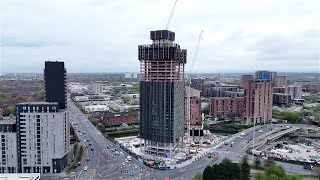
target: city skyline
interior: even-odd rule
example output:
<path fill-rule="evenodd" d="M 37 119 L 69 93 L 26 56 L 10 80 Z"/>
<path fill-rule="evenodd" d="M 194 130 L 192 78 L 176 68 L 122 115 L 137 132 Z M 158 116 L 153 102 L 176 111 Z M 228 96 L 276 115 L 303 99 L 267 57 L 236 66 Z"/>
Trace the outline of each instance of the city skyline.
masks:
<path fill-rule="evenodd" d="M 154 1 L 142 1 L 138 3 L 125 0 L 116 2 L 88 1 L 67 2 L 61 1 L 44 2 L 36 1 L 37 5 L 33 7 L 32 3 L 19 3 L 15 1 L 1 1 L 0 12 L 1 17 L 0 21 L 1 41 L 1 68 L 3 73 L 15 72 L 41 72 L 40 64 L 48 60 L 64 60 L 71 73 L 106 72 L 139 72 L 139 65 L 134 63 L 137 57 L 136 45 L 146 41 L 148 36 L 144 33 L 151 29 L 164 29 L 174 1 L 170 0 L 158 2 Z M 199 2 L 189 0 L 178 2 L 169 30 L 179 33 L 177 38 L 189 51 L 189 61 L 193 59 L 197 38 L 201 30 L 205 30 L 194 69 L 194 73 L 252 72 L 262 69 L 287 72 L 319 72 L 319 51 L 315 48 L 319 45 L 320 25 L 316 21 L 320 18 L 320 14 L 316 9 L 320 3 L 316 1 L 310 1 L 306 3 L 302 1 L 258 1 L 233 1 L 219 2 L 203 1 Z M 189 73 L 190 63 L 186 68 L 186 72 Z M 294 10 L 297 6 L 300 10 Z M 151 12 L 153 16 L 148 16 Z"/>

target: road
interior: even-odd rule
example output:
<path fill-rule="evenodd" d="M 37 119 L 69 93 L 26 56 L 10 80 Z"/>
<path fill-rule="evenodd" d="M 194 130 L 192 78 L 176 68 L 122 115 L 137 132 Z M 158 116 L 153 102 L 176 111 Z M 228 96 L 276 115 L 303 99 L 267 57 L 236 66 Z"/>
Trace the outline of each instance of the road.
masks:
<path fill-rule="evenodd" d="M 157 179 L 161 180 L 166 178 L 175 179 L 192 179 L 197 172 L 202 172 L 209 165 L 220 163 L 224 158 L 228 158 L 235 162 L 240 162 L 241 158 L 243 157 L 246 145 L 252 143 L 254 134 L 256 141 L 264 135 L 277 128 L 281 129 L 286 127 L 283 125 L 277 125 L 269 124 L 271 125 L 258 126 L 249 130 L 242 136 L 238 134 L 227 140 L 228 145 L 217 145 L 214 151 L 215 156 L 219 159 L 212 158 L 208 158 L 208 155 L 203 155 L 203 157 L 188 165 L 182 168 L 166 171 L 159 171 L 150 169 L 132 157 L 130 162 L 127 159 L 128 154 L 104 137 L 102 133 L 88 120 L 88 116 L 84 114 L 70 101 L 68 103 L 68 107 L 70 111 L 70 122 L 77 125 L 76 132 L 80 137 L 83 144 L 90 146 L 86 150 L 86 157 L 91 159 L 84 164 L 89 168 L 85 171 L 83 170 L 78 174 L 77 179 L 147 179 L 145 180 Z M 279 162 L 276 163 L 282 165 L 287 172 L 296 172 L 309 175 L 310 171 L 303 169 L 303 167 L 299 165 L 295 165 Z M 121 155 L 116 155 L 116 151 L 121 152 Z M 253 157 L 249 157 L 249 161 L 253 161 Z M 94 150 L 90 150 L 92 146 Z"/>
<path fill-rule="evenodd" d="M 80 133 L 82 143 L 86 138 L 86 142 L 88 140 L 90 141 L 84 143 L 89 146 L 87 149 L 88 153 L 87 157 L 91 160 L 86 162 L 86 166 L 88 166 L 88 170 L 81 172 L 79 179 L 92 179 L 90 178 L 98 179 L 102 176 L 105 178 L 116 174 L 123 177 L 125 179 L 136 178 L 140 177 L 140 168 L 135 159 L 132 158 L 132 161 L 126 161 L 127 157 L 127 154 L 117 147 L 110 141 L 104 137 L 102 133 L 89 121 L 87 115 L 83 114 L 70 100 L 68 106 L 71 115 L 70 118 L 71 123 L 79 125 L 76 126 L 77 133 Z M 103 163 L 104 168 L 97 171 L 98 167 L 98 162 L 100 155 L 104 156 L 108 161 L 104 164 Z M 122 155 L 116 155 L 116 151 L 120 151 Z M 90 142 L 91 146 L 89 144 Z M 93 148 L 93 150 L 90 149 Z"/>

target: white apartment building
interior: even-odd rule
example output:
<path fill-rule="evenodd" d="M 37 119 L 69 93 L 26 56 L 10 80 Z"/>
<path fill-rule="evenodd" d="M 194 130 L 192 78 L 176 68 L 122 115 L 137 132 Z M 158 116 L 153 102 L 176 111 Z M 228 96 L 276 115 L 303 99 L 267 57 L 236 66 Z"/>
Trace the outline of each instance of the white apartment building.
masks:
<path fill-rule="evenodd" d="M 301 99 L 302 95 L 302 87 L 300 86 L 296 86 L 292 85 L 290 86 L 286 86 L 285 89 L 285 94 L 290 94 L 292 99 Z"/>
<path fill-rule="evenodd" d="M 274 87 L 282 87 L 286 85 L 287 85 L 287 80 L 286 76 L 282 75 L 277 75 L 275 78 L 275 83 Z"/>
<path fill-rule="evenodd" d="M 10 120 L 1 120 L 0 123 L 0 142 L 1 140 L 0 146 L 1 152 L 0 169 L 0 173 L 16 173 L 17 171 L 17 150 L 16 121 Z"/>
<path fill-rule="evenodd" d="M 59 109 L 58 103 L 40 102 L 34 103 L 24 103 L 16 105 L 16 109 L 17 113 L 16 117 L 17 121 L 17 143 L 18 173 L 60 173 L 67 165 L 68 154 L 70 146 L 70 137 L 68 117 L 68 112 L 63 109 Z"/>
<path fill-rule="evenodd" d="M 107 82 L 101 81 L 95 81 L 97 82 L 93 82 L 92 89 L 93 87 L 93 92 L 96 94 L 102 94 L 106 92 L 106 91 L 110 89 L 110 88 L 107 84 Z"/>

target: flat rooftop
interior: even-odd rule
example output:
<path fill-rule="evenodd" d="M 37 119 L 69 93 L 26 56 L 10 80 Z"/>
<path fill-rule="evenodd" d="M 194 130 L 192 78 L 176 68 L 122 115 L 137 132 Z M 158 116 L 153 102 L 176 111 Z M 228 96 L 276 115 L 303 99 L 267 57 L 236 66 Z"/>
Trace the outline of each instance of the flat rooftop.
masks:
<path fill-rule="evenodd" d="M 16 105 L 43 105 L 41 104 L 46 105 L 55 105 L 59 103 L 57 102 L 50 102 L 40 101 L 38 102 L 29 102 L 19 103 Z"/>
<path fill-rule="evenodd" d="M 16 120 L 0 120 L 0 124 L 15 124 L 16 122 Z M 1 176 L 0 175 L 0 177 L 1 177 Z"/>
<path fill-rule="evenodd" d="M 14 180 L 12 179 L 17 180 L 22 179 L 26 180 L 24 179 L 33 180 L 40 180 L 40 173 L 6 173 L 4 174 L 0 174 L 0 179 L 3 180 Z"/>

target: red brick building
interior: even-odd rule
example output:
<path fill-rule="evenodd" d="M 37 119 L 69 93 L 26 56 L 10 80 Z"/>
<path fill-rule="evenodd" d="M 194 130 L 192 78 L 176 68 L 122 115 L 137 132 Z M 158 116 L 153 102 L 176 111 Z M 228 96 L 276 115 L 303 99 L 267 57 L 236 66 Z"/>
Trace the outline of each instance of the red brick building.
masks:
<path fill-rule="evenodd" d="M 124 123 L 129 125 L 132 124 L 138 124 L 139 122 L 139 116 L 138 112 L 127 112 L 123 113 L 114 113 L 106 114 L 100 118 L 100 122 L 104 124 L 106 126 L 119 126 L 123 124 Z"/>
<path fill-rule="evenodd" d="M 209 104 L 210 110 L 210 115 L 213 116 L 217 117 L 220 116 L 227 116 L 229 117 L 234 116 L 241 117 L 243 116 L 244 106 L 244 98 L 242 97 L 237 97 L 233 98 L 229 97 L 212 97 L 214 98 L 210 98 Z"/>
<path fill-rule="evenodd" d="M 202 121 L 201 114 L 201 99 L 198 97 L 190 97 L 190 107 L 191 105 L 190 114 L 190 124 L 193 125 L 201 125 Z"/>
<path fill-rule="evenodd" d="M 285 93 L 285 87 L 274 87 L 273 89 L 273 93 Z"/>
<path fill-rule="evenodd" d="M 249 80 L 253 80 L 253 75 L 242 75 L 241 78 L 241 85 L 244 85 L 245 83 L 251 81 Z"/>
<path fill-rule="evenodd" d="M 273 90 L 271 82 L 266 80 L 254 80 L 256 81 L 251 81 L 247 83 L 246 82 L 244 86 L 245 92 L 244 91 L 245 97 L 245 101 L 244 120 L 244 124 L 255 124 L 253 123 L 263 124 L 271 122 L 272 118 L 272 110 L 273 94 Z"/>

